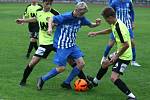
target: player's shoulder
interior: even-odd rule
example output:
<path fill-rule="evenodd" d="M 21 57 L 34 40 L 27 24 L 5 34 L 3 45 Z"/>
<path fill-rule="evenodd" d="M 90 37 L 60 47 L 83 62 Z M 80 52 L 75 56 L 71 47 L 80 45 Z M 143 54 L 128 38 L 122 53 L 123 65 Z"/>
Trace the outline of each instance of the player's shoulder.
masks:
<path fill-rule="evenodd" d="M 59 15 L 60 13 L 56 10 L 57 9 L 51 8 L 50 12 L 54 15 Z"/>
<path fill-rule="evenodd" d="M 31 6 L 31 4 L 29 4 L 25 7 L 27 8 Z"/>
<path fill-rule="evenodd" d="M 42 8 L 44 7 L 39 3 L 37 5 L 41 7 Z"/>

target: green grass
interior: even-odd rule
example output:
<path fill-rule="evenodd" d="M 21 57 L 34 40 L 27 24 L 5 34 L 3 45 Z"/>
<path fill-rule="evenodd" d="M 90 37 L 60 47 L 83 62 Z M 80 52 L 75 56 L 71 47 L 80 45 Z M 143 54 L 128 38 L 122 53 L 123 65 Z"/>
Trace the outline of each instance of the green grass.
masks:
<path fill-rule="evenodd" d="M 55 66 L 53 63 L 53 57 L 54 53 L 50 54 L 49 58 L 46 60 L 42 60 L 36 67 L 33 72 L 29 77 L 27 86 L 24 88 L 20 88 L 18 84 L 22 76 L 23 71 L 25 67 L 29 60 L 25 59 L 25 54 L 27 50 L 29 41 L 28 33 L 27 29 L 27 25 L 18 25 L 15 23 L 15 19 L 22 16 L 24 10 L 27 4 L 0 4 L 0 41 L 1 39 L 0 48 L 0 100 L 125 100 L 125 95 L 118 90 L 109 80 L 111 72 L 111 68 L 98 87 L 86 92 L 82 93 L 78 93 L 73 90 L 65 90 L 60 87 L 60 85 L 67 76 L 72 69 L 68 66 L 65 72 L 50 80 L 46 82 L 42 91 L 36 91 L 36 81 L 38 77 L 48 72 L 51 68 Z M 150 92 L 150 78 L 149 71 L 150 73 L 149 62 L 150 44 L 149 41 L 150 37 L 149 32 L 149 27 L 150 25 L 149 20 L 150 16 L 150 12 L 149 8 L 135 8 L 136 17 L 135 22 L 136 25 L 135 32 L 137 51 L 137 60 L 142 66 L 138 68 L 133 67 L 129 66 L 122 78 L 127 84 L 133 92 L 138 98 L 140 100 L 149 100 L 150 96 L 149 94 Z M 100 66 L 100 60 L 104 51 L 109 36 L 99 36 L 94 38 L 90 38 L 86 35 L 89 31 L 100 30 L 108 27 L 108 26 L 103 19 L 102 25 L 94 29 L 90 29 L 86 27 L 82 28 L 78 34 L 77 42 L 81 49 L 85 54 L 85 59 L 86 65 L 84 69 L 85 73 L 91 75 L 95 76 Z M 98 17 L 100 12 L 104 6 L 100 5 L 89 5 L 89 11 L 87 15 L 88 18 L 93 21 Z M 73 5 L 69 4 L 56 4 L 53 6 L 61 12 L 73 10 Z"/>

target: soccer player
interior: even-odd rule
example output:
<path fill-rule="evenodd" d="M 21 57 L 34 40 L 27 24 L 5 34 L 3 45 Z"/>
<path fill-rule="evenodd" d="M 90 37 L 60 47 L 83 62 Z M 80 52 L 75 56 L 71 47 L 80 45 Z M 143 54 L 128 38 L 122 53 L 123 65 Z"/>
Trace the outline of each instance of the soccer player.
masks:
<path fill-rule="evenodd" d="M 125 24 L 120 20 L 116 18 L 115 11 L 114 12 L 113 8 L 107 7 L 102 11 L 102 15 L 106 21 L 107 23 L 111 25 L 111 28 L 96 32 L 89 32 L 88 35 L 90 36 L 94 36 L 102 34 L 108 34 L 112 32 L 114 36 L 116 44 L 117 44 L 117 48 L 116 53 L 110 56 L 108 61 L 108 59 L 107 59 L 103 62 L 101 67 L 98 72 L 95 78 L 89 77 L 88 78 L 93 84 L 93 86 L 98 86 L 98 83 L 106 73 L 108 69 L 109 65 L 113 65 L 111 76 L 111 80 L 122 92 L 128 96 L 127 100 L 136 100 L 135 96 L 133 94 L 124 82 L 120 79 L 120 75 L 123 75 L 123 73 L 129 64 L 132 59 L 132 54 L 131 43 L 129 31 Z"/>
<path fill-rule="evenodd" d="M 67 58 L 70 57 L 74 58 L 77 65 L 78 66 L 74 67 L 67 79 L 61 84 L 61 87 L 69 89 L 71 89 L 71 85 L 70 84 L 73 79 L 77 76 L 84 66 L 85 64 L 83 57 L 83 54 L 80 49 L 76 44 L 76 34 L 82 26 L 86 25 L 92 28 L 98 26 L 99 26 L 101 20 L 97 18 L 95 23 L 91 23 L 88 19 L 84 17 L 84 14 L 88 12 L 88 8 L 86 3 L 84 2 L 79 2 L 75 7 L 74 11 L 72 12 L 67 12 L 63 14 L 58 15 L 53 17 L 53 19 L 49 21 L 49 30 L 50 34 L 52 30 L 51 24 L 53 23 L 57 24 L 56 30 L 54 36 L 54 47 L 58 48 L 57 49 L 57 51 L 55 55 L 54 62 L 57 66 L 49 71 L 47 74 L 40 77 L 37 83 L 37 89 L 40 90 L 42 89 L 44 83 L 49 79 L 64 71 L 65 70 Z"/>
<path fill-rule="evenodd" d="M 25 86 L 26 84 L 27 79 L 30 74 L 32 71 L 35 65 L 38 64 L 42 57 L 43 58 L 47 58 L 47 57 L 51 51 L 56 51 L 56 48 L 53 47 L 53 36 L 50 36 L 47 31 L 48 31 L 48 18 L 52 18 L 53 15 L 59 15 L 59 12 L 52 8 L 51 7 L 53 0 L 43 0 L 43 10 L 39 9 L 37 12 L 36 17 L 28 19 L 18 19 L 17 22 L 19 24 L 23 23 L 36 22 L 37 22 L 38 20 L 40 29 L 39 34 L 39 46 L 37 50 L 29 63 L 26 67 L 24 71 L 23 76 L 20 82 L 20 86 Z M 72 67 L 76 66 L 76 64 L 71 58 L 69 59 L 68 57 L 68 62 Z M 82 72 L 84 71 L 80 71 L 79 76 L 78 74 L 79 78 L 86 79 L 86 77 L 84 73 Z"/>
<path fill-rule="evenodd" d="M 38 37 L 39 27 L 38 22 L 30 22 L 28 25 L 29 32 L 30 36 L 30 42 L 26 56 L 28 59 L 33 48 L 35 48 L 36 51 L 38 47 L 37 41 Z M 38 0 L 31 0 L 31 4 L 28 5 L 24 13 L 23 19 L 24 18 L 31 18 L 35 17 L 36 13 L 36 12 L 38 9 L 42 9 L 42 5 L 38 4 L 37 1 Z"/>
<path fill-rule="evenodd" d="M 136 62 L 136 52 L 134 38 L 134 34 L 132 29 L 134 28 L 134 11 L 133 6 L 131 0 L 109 0 L 109 6 L 110 6 L 114 9 L 116 13 L 116 17 L 122 21 L 127 27 L 130 33 L 131 42 L 132 46 L 132 51 L 133 55 L 132 59 L 133 57 L 131 64 L 133 66 L 142 66 Z M 108 44 L 105 50 L 104 54 L 102 58 L 101 63 L 106 59 L 108 54 L 115 42 L 115 40 L 112 32 L 110 35 L 110 39 Z"/>

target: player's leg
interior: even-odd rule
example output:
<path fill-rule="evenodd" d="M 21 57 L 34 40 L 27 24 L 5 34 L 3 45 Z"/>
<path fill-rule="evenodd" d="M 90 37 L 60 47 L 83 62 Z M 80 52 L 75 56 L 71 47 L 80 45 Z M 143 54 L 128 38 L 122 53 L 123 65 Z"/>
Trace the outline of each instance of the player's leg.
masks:
<path fill-rule="evenodd" d="M 78 65 L 76 63 L 75 61 L 72 57 L 69 57 L 67 61 L 69 65 L 73 68 Z M 79 74 L 78 75 L 79 78 L 81 79 L 85 79 L 86 81 L 86 77 L 83 71 L 81 70 Z"/>
<path fill-rule="evenodd" d="M 83 67 L 84 67 L 85 63 L 82 57 L 83 55 L 83 54 L 80 49 L 76 46 L 75 46 L 71 48 L 71 53 L 70 57 L 71 55 L 74 59 L 75 57 L 75 59 L 77 66 L 74 67 L 71 72 L 67 78 L 62 84 L 61 86 L 64 88 L 68 88 L 64 86 L 70 85 L 71 81 L 79 74 Z"/>
<path fill-rule="evenodd" d="M 26 85 L 26 81 L 28 77 L 31 73 L 35 65 L 39 63 L 38 62 L 42 59 L 40 58 L 47 58 L 47 57 L 51 51 L 54 51 L 53 44 L 51 45 L 40 45 L 36 52 L 35 53 L 35 54 L 32 58 L 30 62 L 26 67 L 24 71 L 23 77 L 20 83 L 21 86 L 25 86 Z"/>
<path fill-rule="evenodd" d="M 108 68 L 111 64 L 109 60 L 107 59 L 104 61 L 103 61 L 102 65 L 99 70 L 95 78 L 91 77 L 92 76 L 87 76 L 87 78 L 92 84 L 93 85 L 89 87 L 92 88 L 94 85 L 94 87 L 98 86 L 99 81 L 100 81 L 107 72 L 108 70 Z"/>
<path fill-rule="evenodd" d="M 111 80 L 122 92 L 128 96 L 128 99 L 126 100 L 130 99 L 129 100 L 133 99 L 131 100 L 136 100 L 134 95 L 133 94 L 129 89 L 125 83 L 121 80 L 119 76 L 123 74 L 124 70 L 128 67 L 127 66 L 130 62 L 131 61 L 127 61 L 118 59 L 116 63 L 115 63 L 113 67 L 111 76 Z"/>
<path fill-rule="evenodd" d="M 42 89 L 45 82 L 49 79 L 50 79 L 60 73 L 64 71 L 65 69 L 65 68 L 67 61 L 68 56 L 70 53 L 71 52 L 67 49 L 57 49 L 57 51 L 54 58 L 54 62 L 57 66 L 57 67 L 52 69 L 46 74 L 42 76 L 38 79 L 37 85 L 37 89 L 40 90 Z"/>
<path fill-rule="evenodd" d="M 131 65 L 139 67 L 137 66 L 142 66 L 136 62 L 136 50 L 134 38 L 134 31 L 133 33 L 132 29 L 129 29 L 131 41 L 132 48 L 132 52 L 133 58 L 131 64 Z"/>
<path fill-rule="evenodd" d="M 35 37 L 36 32 L 30 32 L 30 41 L 28 49 L 26 56 L 28 59 L 30 57 L 30 53 L 31 53 L 33 48 L 35 48 L 37 51 L 38 46 L 37 45 L 37 39 Z"/>
<path fill-rule="evenodd" d="M 23 76 L 20 83 L 20 86 L 25 86 L 26 84 L 27 79 L 30 74 L 32 71 L 34 66 L 40 61 L 41 57 L 35 56 L 33 56 L 30 62 L 26 67 L 24 71 Z"/>
<path fill-rule="evenodd" d="M 107 57 L 111 49 L 115 43 L 115 39 L 113 33 L 110 33 L 110 39 L 108 44 L 105 49 L 104 54 L 102 58 L 101 63 L 101 65 L 103 61 L 106 60 Z"/>

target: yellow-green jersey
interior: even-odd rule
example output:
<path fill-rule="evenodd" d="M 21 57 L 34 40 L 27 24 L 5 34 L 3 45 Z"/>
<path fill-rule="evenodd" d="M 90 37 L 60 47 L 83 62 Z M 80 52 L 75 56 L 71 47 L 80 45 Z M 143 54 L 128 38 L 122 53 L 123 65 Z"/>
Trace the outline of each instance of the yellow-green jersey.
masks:
<path fill-rule="evenodd" d="M 29 18 L 37 17 L 36 16 L 37 9 L 38 10 L 42 10 L 43 9 L 42 5 L 38 4 L 35 5 L 29 4 L 26 9 L 24 13 L 24 17 Z M 28 24 L 29 32 L 33 33 L 31 32 L 37 32 L 38 33 L 39 31 L 39 27 L 38 22 L 31 22 Z"/>
<path fill-rule="evenodd" d="M 26 9 L 24 13 L 24 16 L 30 18 L 37 16 L 36 15 L 37 10 L 41 9 L 42 10 L 43 9 L 42 5 L 38 4 L 35 5 L 29 4 Z"/>
<path fill-rule="evenodd" d="M 117 46 L 117 51 L 118 51 L 123 47 L 122 43 L 128 42 L 129 46 L 129 47 L 119 58 L 119 59 L 126 60 L 132 60 L 132 52 L 131 45 L 130 34 L 126 26 L 121 20 L 117 19 L 116 23 L 111 25 L 112 31 L 115 38 L 115 39 Z"/>
<path fill-rule="evenodd" d="M 52 9 L 48 12 L 46 12 L 42 10 L 43 11 L 37 11 L 37 13 L 36 17 L 39 24 L 40 29 L 39 30 L 39 44 L 42 45 L 48 45 L 53 44 L 53 34 L 52 36 L 48 35 L 48 18 L 51 18 L 51 20 L 54 15 L 58 15 L 59 13 L 53 9 Z"/>

